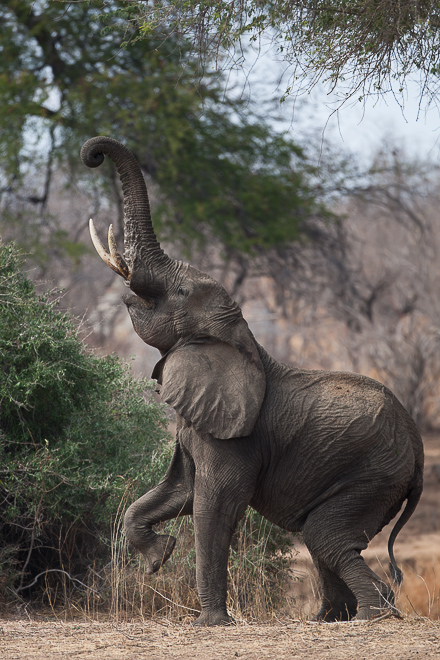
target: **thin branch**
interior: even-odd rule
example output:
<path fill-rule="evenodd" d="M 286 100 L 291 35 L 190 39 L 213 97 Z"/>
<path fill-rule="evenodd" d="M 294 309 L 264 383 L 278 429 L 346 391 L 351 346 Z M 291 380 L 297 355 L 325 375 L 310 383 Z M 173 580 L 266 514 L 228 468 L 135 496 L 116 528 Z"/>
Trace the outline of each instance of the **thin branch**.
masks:
<path fill-rule="evenodd" d="M 99 596 L 99 592 L 85 584 L 80 580 L 69 575 L 65 570 L 59 569 L 46 569 L 46 570 L 38 574 L 35 578 L 30 584 L 20 587 L 16 589 L 16 593 L 23 590 L 28 589 L 35 585 L 40 577 L 49 573 L 57 572 L 66 575 L 72 582 L 76 582 L 82 585 L 86 589 L 93 592 Z"/>

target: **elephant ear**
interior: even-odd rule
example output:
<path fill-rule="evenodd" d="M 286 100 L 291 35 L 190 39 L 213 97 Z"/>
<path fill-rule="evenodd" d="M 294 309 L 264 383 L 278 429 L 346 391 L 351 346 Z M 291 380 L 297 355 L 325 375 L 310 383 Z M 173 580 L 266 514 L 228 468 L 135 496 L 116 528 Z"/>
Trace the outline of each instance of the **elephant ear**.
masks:
<path fill-rule="evenodd" d="M 243 350 L 223 341 L 210 337 L 192 341 L 176 347 L 157 364 L 152 374 L 162 386 L 161 398 L 172 407 L 199 432 L 212 434 L 216 438 L 225 439 L 246 436 L 251 433 L 258 417 L 265 393 L 265 373 L 254 344 L 255 349 L 251 352 Z"/>

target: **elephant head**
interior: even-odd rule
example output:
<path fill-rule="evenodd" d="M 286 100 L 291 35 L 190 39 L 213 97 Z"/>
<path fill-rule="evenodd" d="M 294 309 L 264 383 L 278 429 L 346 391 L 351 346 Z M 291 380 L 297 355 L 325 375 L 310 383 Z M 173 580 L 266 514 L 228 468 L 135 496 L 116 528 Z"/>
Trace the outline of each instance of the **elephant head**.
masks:
<path fill-rule="evenodd" d="M 255 424 L 265 394 L 265 374 L 256 343 L 238 306 L 219 283 L 186 263 L 174 260 L 164 253 L 155 235 L 151 220 L 147 189 L 139 165 L 131 152 L 116 140 L 106 137 L 94 137 L 82 146 L 81 158 L 88 167 L 98 167 L 106 155 L 113 160 L 121 179 L 124 199 L 124 258 L 119 254 L 111 225 L 109 229 L 109 252 L 103 247 L 90 220 L 91 239 L 102 259 L 129 284 L 132 293 L 122 297 L 130 314 L 134 328 L 143 341 L 161 351 L 162 357 L 152 374 L 162 386 L 162 399 L 170 405 L 199 432 L 208 433 L 224 439 L 249 435 Z"/>

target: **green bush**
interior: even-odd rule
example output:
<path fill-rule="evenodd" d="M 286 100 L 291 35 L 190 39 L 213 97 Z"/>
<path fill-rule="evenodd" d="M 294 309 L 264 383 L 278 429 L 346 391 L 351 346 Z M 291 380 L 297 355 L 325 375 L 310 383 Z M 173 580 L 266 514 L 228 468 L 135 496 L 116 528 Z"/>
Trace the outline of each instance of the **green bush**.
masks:
<path fill-rule="evenodd" d="M 0 244 L 0 594 L 8 601 L 13 594 L 27 597 L 33 593 L 25 588 L 39 573 L 52 569 L 51 573 L 37 582 L 34 591 L 47 586 L 48 580 L 56 587 L 65 570 L 72 577 L 83 580 L 92 563 L 96 568 L 110 559 L 111 523 L 122 499 L 129 490 L 133 498 L 146 491 L 165 471 L 170 453 L 164 408 L 153 401 L 151 383 L 134 379 L 130 374 L 129 367 L 114 356 L 98 358 L 81 343 L 77 321 L 57 311 L 57 300 L 48 295 L 38 295 L 32 283 L 20 270 L 21 262 L 15 246 Z"/>
<path fill-rule="evenodd" d="M 171 559 L 155 577 L 146 576 L 143 558 L 128 549 L 122 526 L 123 513 L 128 504 L 160 480 L 168 465 L 172 451 L 164 409 L 152 399 L 152 383 L 131 378 L 129 367 L 114 356 L 98 358 L 81 343 L 77 321 L 57 311 L 57 301 L 52 296 L 38 295 L 31 281 L 20 271 L 21 261 L 14 245 L 0 245 L 0 605 L 24 599 L 70 609 L 79 607 L 92 616 L 103 609 L 118 617 L 161 614 L 193 617 L 199 606 L 195 581 L 194 531 L 191 518 L 171 521 L 161 527 L 180 538 Z M 290 567 L 290 536 L 249 509 L 233 537 L 229 573 L 230 591 L 229 607 L 235 616 L 267 617 L 282 603 Z"/>

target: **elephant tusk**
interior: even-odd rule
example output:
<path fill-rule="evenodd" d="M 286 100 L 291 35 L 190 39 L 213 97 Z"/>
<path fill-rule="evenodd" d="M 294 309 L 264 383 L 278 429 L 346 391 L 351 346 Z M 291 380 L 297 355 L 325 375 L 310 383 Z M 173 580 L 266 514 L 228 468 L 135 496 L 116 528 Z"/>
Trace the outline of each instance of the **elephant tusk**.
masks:
<path fill-rule="evenodd" d="M 108 231 L 108 241 L 110 253 L 112 261 L 117 268 L 119 273 L 127 280 L 129 280 L 131 276 L 131 271 L 128 265 L 125 260 L 122 256 L 118 251 L 113 229 L 113 225 L 111 223 Z"/>
<path fill-rule="evenodd" d="M 131 272 L 126 262 L 117 250 L 112 224 L 109 228 L 109 244 L 110 254 L 106 249 L 102 243 L 97 233 L 92 218 L 89 221 L 89 228 L 92 242 L 98 254 L 105 263 L 115 272 L 124 277 L 124 279 L 129 280 L 131 276 Z"/>
<path fill-rule="evenodd" d="M 100 240 L 100 239 L 97 233 L 92 218 L 89 221 L 89 228 L 92 242 L 98 254 L 105 263 L 113 270 L 118 273 L 119 273 L 117 266 L 113 262 L 111 257 Z"/>

